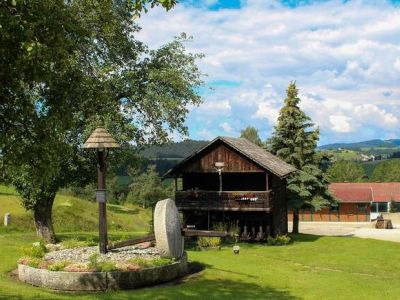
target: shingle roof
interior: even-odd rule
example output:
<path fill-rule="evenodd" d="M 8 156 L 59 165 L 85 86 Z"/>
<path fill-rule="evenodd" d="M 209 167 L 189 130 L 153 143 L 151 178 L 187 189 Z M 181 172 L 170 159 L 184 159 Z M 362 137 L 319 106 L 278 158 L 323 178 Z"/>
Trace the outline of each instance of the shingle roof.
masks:
<path fill-rule="evenodd" d="M 86 141 L 83 146 L 83 148 L 97 148 L 95 149 L 104 148 L 118 148 L 120 147 L 113 137 L 107 132 L 105 128 L 101 127 L 99 127 L 94 130 Z"/>
<path fill-rule="evenodd" d="M 192 154 L 179 163 L 173 168 L 167 172 L 164 176 L 168 176 L 185 163 L 192 158 L 205 150 L 215 143 L 221 141 L 229 146 L 261 167 L 269 171 L 282 178 L 297 170 L 295 168 L 278 157 L 274 155 L 262 148 L 244 138 L 217 137 L 204 147 L 197 151 Z"/>
<path fill-rule="evenodd" d="M 341 202 L 365 202 L 389 202 L 393 200 L 400 202 L 400 182 L 389 182 L 387 183 L 334 183 L 330 184 L 329 188 L 333 195 Z"/>

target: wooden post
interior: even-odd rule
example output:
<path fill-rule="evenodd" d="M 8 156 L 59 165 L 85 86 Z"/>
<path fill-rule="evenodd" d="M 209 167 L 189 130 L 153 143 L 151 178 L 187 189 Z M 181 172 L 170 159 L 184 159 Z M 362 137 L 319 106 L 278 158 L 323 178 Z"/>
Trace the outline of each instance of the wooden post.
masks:
<path fill-rule="evenodd" d="M 177 177 L 174 178 L 175 186 L 175 192 L 178 191 L 178 181 Z"/>
<path fill-rule="evenodd" d="M 99 250 L 101 254 L 107 253 L 107 243 L 108 239 L 107 234 L 107 226 L 106 205 L 106 201 L 98 201 L 99 207 Z M 106 149 L 100 149 L 97 151 L 98 155 L 98 190 L 105 190 L 106 186 L 105 182 L 106 176 L 105 154 Z"/>
<path fill-rule="evenodd" d="M 269 175 L 267 171 L 266 174 L 266 191 L 269 191 Z"/>
<path fill-rule="evenodd" d="M 208 217 L 208 227 L 207 227 L 209 231 L 210 229 L 210 211 L 209 210 L 207 211 Z"/>

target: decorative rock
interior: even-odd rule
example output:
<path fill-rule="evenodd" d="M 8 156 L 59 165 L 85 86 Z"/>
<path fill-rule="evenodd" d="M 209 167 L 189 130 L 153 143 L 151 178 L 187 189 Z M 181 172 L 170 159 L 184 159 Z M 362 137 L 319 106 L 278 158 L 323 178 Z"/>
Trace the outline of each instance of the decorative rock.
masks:
<path fill-rule="evenodd" d="M 6 227 L 10 225 L 11 221 L 11 215 L 10 213 L 6 213 L 4 216 L 4 226 Z"/>
<path fill-rule="evenodd" d="M 180 259 L 183 254 L 184 250 L 184 240 L 181 233 L 181 226 L 180 217 L 176 206 L 174 201 L 170 199 L 166 199 L 161 201 L 157 202 L 154 213 L 154 228 L 156 243 L 160 256 L 169 258 Z"/>

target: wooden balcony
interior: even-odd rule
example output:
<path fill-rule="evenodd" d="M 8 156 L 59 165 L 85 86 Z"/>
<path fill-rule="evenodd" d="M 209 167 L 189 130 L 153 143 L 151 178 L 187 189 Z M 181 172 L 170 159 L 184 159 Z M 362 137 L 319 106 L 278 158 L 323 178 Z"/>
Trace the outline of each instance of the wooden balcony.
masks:
<path fill-rule="evenodd" d="M 179 210 L 215 210 L 238 211 L 270 211 L 272 207 L 270 191 L 225 191 L 221 192 L 213 191 L 176 191 L 175 196 L 175 201 Z"/>

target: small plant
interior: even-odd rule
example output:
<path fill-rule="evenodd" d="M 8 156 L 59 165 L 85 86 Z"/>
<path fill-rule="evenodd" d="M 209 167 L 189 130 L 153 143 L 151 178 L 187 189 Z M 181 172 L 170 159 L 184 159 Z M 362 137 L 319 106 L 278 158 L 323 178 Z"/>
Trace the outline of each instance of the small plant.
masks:
<path fill-rule="evenodd" d="M 19 265 L 20 264 L 21 264 L 29 266 L 33 268 L 39 268 L 40 265 L 42 261 L 43 260 L 39 258 L 27 257 L 23 257 L 18 260 Z"/>
<path fill-rule="evenodd" d="M 66 267 L 71 264 L 71 262 L 67 260 L 62 261 L 58 262 L 49 265 L 47 269 L 53 271 L 63 271 L 65 268 Z"/>
<path fill-rule="evenodd" d="M 42 241 L 37 242 L 33 243 L 31 247 L 23 249 L 23 251 L 25 255 L 26 256 L 34 258 L 43 258 L 46 253 L 48 252 L 46 247 Z"/>
<path fill-rule="evenodd" d="M 172 263 L 173 261 L 172 259 L 164 258 L 146 259 L 138 257 L 137 257 L 129 260 L 129 262 L 133 264 L 138 266 L 140 268 L 146 268 L 157 267 L 167 265 Z"/>
<path fill-rule="evenodd" d="M 158 258 L 151 260 L 152 265 L 156 267 L 158 267 L 168 265 L 172 263 L 173 261 L 172 259 L 164 258 Z"/>
<path fill-rule="evenodd" d="M 100 264 L 98 260 L 99 258 L 99 254 L 97 253 L 93 253 L 93 254 L 89 256 L 89 259 L 88 268 L 96 270 L 99 270 L 100 268 Z"/>
<path fill-rule="evenodd" d="M 221 244 L 221 238 L 219 237 L 199 237 L 197 241 L 197 246 L 200 248 L 212 248 L 219 247 Z"/>
<path fill-rule="evenodd" d="M 270 245 L 286 245 L 290 243 L 291 239 L 289 236 L 285 235 L 278 235 L 278 236 L 274 238 L 275 237 L 269 236 L 267 238 L 267 244 Z"/>
<path fill-rule="evenodd" d="M 107 272 L 116 271 L 118 269 L 115 263 L 111 261 L 104 261 L 99 263 L 100 268 L 99 271 L 103 272 Z"/>
<path fill-rule="evenodd" d="M 96 271 L 107 272 L 114 271 L 118 269 L 115 263 L 111 261 L 99 261 L 99 254 L 97 253 L 93 253 L 89 258 L 88 268 Z"/>
<path fill-rule="evenodd" d="M 129 260 L 129 262 L 136 265 L 140 268 L 148 268 L 152 266 L 150 260 L 138 257 L 137 257 Z"/>

